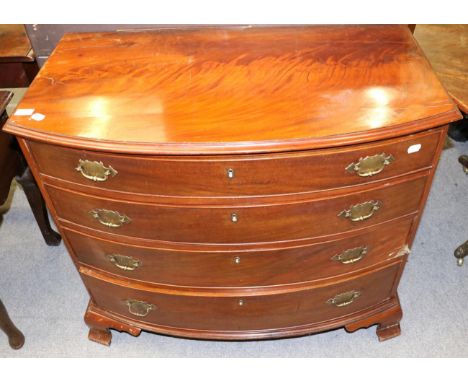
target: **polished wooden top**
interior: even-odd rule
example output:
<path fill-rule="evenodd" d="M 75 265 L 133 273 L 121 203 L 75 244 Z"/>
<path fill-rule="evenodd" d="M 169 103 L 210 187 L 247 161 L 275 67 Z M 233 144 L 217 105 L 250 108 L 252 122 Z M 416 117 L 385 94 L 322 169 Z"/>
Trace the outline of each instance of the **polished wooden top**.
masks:
<path fill-rule="evenodd" d="M 10 24 L 6 25 L 0 25 L 0 62 L 5 61 L 9 62 L 16 61 L 33 61 L 32 50 L 30 42 L 26 34 L 25 27 L 21 24 Z"/>
<path fill-rule="evenodd" d="M 8 122 L 6 130 L 27 137 L 73 146 L 118 151 L 171 154 L 282 151 L 356 143 L 419 130 L 459 119 L 459 113 L 422 54 L 407 26 L 316 26 L 270 27 L 233 26 L 134 32 L 66 34 L 34 81 L 18 108 L 35 110 L 41 118 L 15 115 Z"/>
<path fill-rule="evenodd" d="M 432 65 L 435 71 L 450 94 L 463 112 L 468 113 L 468 25 L 417 25 L 415 32 L 415 37 L 421 46 Z"/>

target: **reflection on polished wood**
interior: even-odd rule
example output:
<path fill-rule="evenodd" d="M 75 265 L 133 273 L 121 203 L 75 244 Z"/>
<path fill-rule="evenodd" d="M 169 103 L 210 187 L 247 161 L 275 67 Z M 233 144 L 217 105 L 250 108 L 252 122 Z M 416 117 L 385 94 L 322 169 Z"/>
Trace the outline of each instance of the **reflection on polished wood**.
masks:
<path fill-rule="evenodd" d="M 20 137 L 19 141 L 91 298 L 85 317 L 91 340 L 109 345 L 112 328 L 138 335 L 141 330 L 193 338 L 243 340 L 294 336 L 343 327 L 350 331 L 376 324 L 379 339 L 384 340 L 399 335 L 402 313 L 396 290 L 415 235 L 450 122 L 461 116 L 429 65 L 407 26 L 283 26 L 279 27 L 218 27 L 119 33 L 75 34 L 64 36 L 19 107 L 24 110 L 10 120 L 7 129 Z"/>
<path fill-rule="evenodd" d="M 468 114 L 468 25 L 417 25 L 414 35 L 424 51 L 435 71 L 450 94 L 463 112 Z"/>
<path fill-rule="evenodd" d="M 89 148 L 84 138 L 92 140 L 95 147 L 131 152 L 184 153 L 276 151 L 337 145 L 347 142 L 356 143 L 389 136 L 396 125 L 410 133 L 435 124 L 440 125 L 458 119 L 459 115 L 416 44 L 408 26 L 388 26 L 221 27 L 135 32 L 69 34 L 64 37 L 24 98 L 20 108 L 33 109 L 44 116 L 42 120 L 16 115 L 9 120 L 7 131 L 53 142 Z"/>

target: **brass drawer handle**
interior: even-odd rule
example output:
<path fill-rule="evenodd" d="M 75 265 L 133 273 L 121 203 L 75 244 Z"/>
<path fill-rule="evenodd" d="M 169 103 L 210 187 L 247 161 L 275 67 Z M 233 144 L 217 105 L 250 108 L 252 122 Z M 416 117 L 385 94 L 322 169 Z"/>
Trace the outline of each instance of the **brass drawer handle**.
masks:
<path fill-rule="evenodd" d="M 351 264 L 359 261 L 364 258 L 368 251 L 368 250 L 367 246 L 361 246 L 363 247 L 351 248 L 353 249 L 348 249 L 339 254 L 334 255 L 331 259 L 332 260 L 341 262 L 343 264 Z"/>
<path fill-rule="evenodd" d="M 78 165 L 75 169 L 80 172 L 86 178 L 96 182 L 102 182 L 107 180 L 109 176 L 114 177 L 118 172 L 110 166 L 106 167 L 104 165 L 102 162 L 85 160 L 79 159 Z"/>
<path fill-rule="evenodd" d="M 336 295 L 335 297 L 331 298 L 327 301 L 328 304 L 333 305 L 337 307 L 343 307 L 349 305 L 355 301 L 361 294 L 361 292 L 353 290 Z"/>
<path fill-rule="evenodd" d="M 123 225 L 131 222 L 131 220 L 127 215 L 122 215 L 118 212 L 104 209 L 94 209 L 89 212 L 90 215 L 97 220 L 102 224 L 108 227 L 115 228 L 119 227 Z"/>
<path fill-rule="evenodd" d="M 355 173 L 359 176 L 364 177 L 372 176 L 377 174 L 381 172 L 385 167 L 394 161 L 394 156 L 382 153 L 371 156 L 368 156 L 361 158 L 355 163 L 351 163 L 346 167 L 346 171 L 350 173 Z"/>
<path fill-rule="evenodd" d="M 141 267 L 141 261 L 134 258 L 130 256 L 126 256 L 118 254 L 108 254 L 107 257 L 111 263 L 115 265 L 117 268 L 128 271 L 133 271 L 139 267 L 140 265 Z"/>
<path fill-rule="evenodd" d="M 151 311 L 155 309 L 155 305 L 142 301 L 135 300 L 131 299 L 128 299 L 130 300 L 126 300 L 126 302 L 130 314 L 140 317 L 144 317 L 148 315 Z"/>
<path fill-rule="evenodd" d="M 354 222 L 362 221 L 368 219 L 373 216 L 373 215 L 381 206 L 383 202 L 377 201 L 372 200 L 368 201 L 358 204 L 352 205 L 348 210 L 344 210 L 339 213 L 338 216 L 348 219 Z"/>

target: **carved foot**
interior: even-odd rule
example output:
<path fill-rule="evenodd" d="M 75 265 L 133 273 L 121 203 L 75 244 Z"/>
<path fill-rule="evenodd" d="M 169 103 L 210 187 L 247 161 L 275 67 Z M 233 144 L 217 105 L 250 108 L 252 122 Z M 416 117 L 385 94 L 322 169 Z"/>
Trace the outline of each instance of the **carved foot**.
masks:
<path fill-rule="evenodd" d="M 10 347 L 16 350 L 21 348 L 24 344 L 25 338 L 21 331 L 17 328 L 11 320 L 6 309 L 1 300 L 0 301 L 0 329 L 5 332 L 8 337 Z"/>
<path fill-rule="evenodd" d="M 99 343 L 103 345 L 109 346 L 111 342 L 112 336 L 110 329 L 127 332 L 134 336 L 139 336 L 141 329 L 125 323 L 118 320 L 97 307 L 90 301 L 85 315 L 84 319 L 90 330 L 88 336 L 89 340 Z"/>
<path fill-rule="evenodd" d="M 88 339 L 106 346 L 110 346 L 111 341 L 112 339 L 112 335 L 109 329 L 104 329 L 106 330 L 95 328 L 90 328 L 88 336 Z"/>
<path fill-rule="evenodd" d="M 399 302 L 398 297 L 395 297 L 391 302 L 389 308 L 360 320 L 354 322 L 345 326 L 345 328 L 348 332 L 352 332 L 361 328 L 367 328 L 373 325 L 378 324 L 377 330 L 376 331 L 379 341 L 382 341 L 396 337 L 401 334 L 400 324 L 399 323 L 402 317 L 402 311 Z"/>
<path fill-rule="evenodd" d="M 379 339 L 379 341 L 384 341 L 398 336 L 401 334 L 401 330 L 399 322 L 395 322 L 395 323 L 383 325 L 381 323 L 377 328 L 376 333 Z"/>
<path fill-rule="evenodd" d="M 29 168 L 27 168 L 21 177 L 16 178 L 17 182 L 21 185 L 25 193 L 40 230 L 47 245 L 52 246 L 56 246 L 60 244 L 61 240 L 61 236 L 51 228 L 46 206 L 39 189 L 31 173 Z"/>

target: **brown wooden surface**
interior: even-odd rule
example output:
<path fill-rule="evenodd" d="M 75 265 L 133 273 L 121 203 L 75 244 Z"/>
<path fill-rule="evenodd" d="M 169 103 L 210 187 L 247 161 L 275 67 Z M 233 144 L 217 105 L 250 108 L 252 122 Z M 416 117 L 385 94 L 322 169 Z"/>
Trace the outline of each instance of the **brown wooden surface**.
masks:
<path fill-rule="evenodd" d="M 450 94 L 463 112 L 468 113 L 468 25 L 430 25 L 418 24 L 414 33 L 414 35 L 430 62 L 435 71 Z"/>
<path fill-rule="evenodd" d="M 0 88 L 28 87 L 38 72 L 38 67 L 34 57 L 30 43 L 22 24 L 13 24 L 9 25 L 0 25 Z"/>
<path fill-rule="evenodd" d="M 377 323 L 380 340 L 399 335 L 400 307 L 396 293 L 406 257 L 387 256 L 414 238 L 446 134 L 446 127 L 427 132 L 459 117 L 458 111 L 440 84 L 406 26 L 293 27 L 218 28 L 135 33 L 68 35 L 50 58 L 20 108 L 32 108 L 46 117 L 40 121 L 27 117 L 14 117 L 7 130 L 24 137 L 19 142 L 64 238 L 64 242 L 92 297 L 85 318 L 90 330 L 89 339 L 109 345 L 111 328 L 137 335 L 142 330 L 200 338 L 241 339 L 282 337 L 309 333 L 344 326 L 350 331 Z M 345 173 L 344 166 L 375 150 L 396 150 L 395 161 L 377 175 L 366 180 Z M 114 166 L 119 173 L 104 184 L 87 181 L 74 169 L 80 156 Z M 345 264 L 331 263 L 329 258 L 348 245 L 358 246 L 363 237 L 373 245 L 367 257 L 343 271 Z M 368 220 L 354 223 L 337 216 L 340 211 L 367 200 L 382 200 L 382 207 Z M 127 214 L 133 221 L 112 230 L 98 223 L 87 213 L 93 208 L 107 208 Z M 143 267 L 131 276 L 112 268 L 105 258 L 108 251 L 143 258 Z M 361 288 L 365 293 L 351 305 L 333 310 L 325 301 L 345 288 Z M 144 299 L 158 306 L 145 320 L 129 315 L 124 299 Z M 235 165 L 234 186 L 226 180 L 226 165 Z M 421 151 L 408 155 L 408 146 L 421 142 Z M 238 215 L 237 224 L 231 221 L 232 212 Z M 236 279 L 235 269 L 242 269 L 242 275 Z M 233 264 L 233 255 L 241 260 Z"/>
<path fill-rule="evenodd" d="M 459 114 L 416 44 L 408 26 L 307 26 L 285 27 L 224 27 L 181 31 L 176 29 L 135 33 L 94 33 L 65 35 L 18 107 L 34 110 L 46 117 L 39 121 L 26 116 L 13 116 L 6 127 L 9 132 L 71 146 L 100 148 L 112 151 L 195 154 L 213 152 L 248 152 L 294 150 L 368 141 L 443 124 L 458 119 Z"/>
<path fill-rule="evenodd" d="M 88 151 L 62 148 L 41 143 L 31 142 L 30 147 L 42 174 L 91 187 L 88 192 L 93 194 L 102 195 L 102 189 L 124 192 L 121 196 L 127 199 L 134 199 L 140 194 L 140 200 L 148 201 L 148 194 L 160 196 L 210 197 L 262 196 L 295 193 L 304 193 L 349 186 L 387 179 L 431 166 L 433 154 L 439 140 L 440 130 L 415 134 L 411 136 L 370 144 L 359 145 L 333 150 L 318 150 L 284 154 L 192 157 L 159 157 L 114 155 Z M 358 162 L 360 158 L 383 153 L 394 156 L 394 161 L 385 167 L 381 173 L 371 176 L 363 177 L 345 170 L 349 164 Z M 106 181 L 98 182 L 86 178 L 76 169 L 80 159 L 101 162 L 106 166 L 110 166 L 118 172 L 116 176 L 110 176 Z M 422 149 L 414 153 L 408 153 L 408 148 L 419 143 Z M 230 168 L 234 171 L 234 177 L 229 179 L 227 173 Z"/>
<path fill-rule="evenodd" d="M 67 229 L 66 236 L 78 258 L 82 264 L 106 271 L 114 275 L 144 282 L 167 285 L 211 288 L 272 286 L 312 281 L 357 272 L 381 262 L 390 260 L 397 256 L 397 251 L 405 245 L 413 217 L 393 221 L 348 238 L 308 245 L 278 249 L 264 249 L 240 251 L 219 249 L 215 250 L 209 248 L 203 249 L 181 250 L 135 246 L 122 242 L 109 241 L 86 235 Z M 367 253 L 362 259 L 354 263 L 344 264 L 331 258 L 345 250 L 363 246 L 367 247 Z M 108 258 L 112 253 L 132 257 L 142 263 L 134 270 L 123 270 L 114 265 Z"/>
<path fill-rule="evenodd" d="M 84 268 L 82 276 L 96 304 L 107 311 L 115 313 L 139 322 L 144 322 L 158 327 L 191 329 L 196 331 L 227 332 L 226 335 L 242 337 L 248 337 L 248 332 L 265 331 L 281 328 L 289 328 L 340 319 L 347 320 L 347 316 L 378 304 L 391 297 L 394 285 L 400 270 L 400 263 L 398 262 L 390 266 L 355 278 L 336 280 L 333 284 L 302 291 L 265 296 L 211 297 L 160 294 L 155 292 L 129 288 L 124 284 L 114 284 L 108 279 L 104 281 L 93 277 Z M 145 317 L 138 317 L 130 314 L 126 302 L 128 298 L 153 304 L 156 308 Z M 361 296 L 348 306 L 337 307 L 326 302 L 338 294 L 352 290 L 361 291 Z M 238 303 L 242 299 L 242 305 Z"/>
<path fill-rule="evenodd" d="M 379 184 L 378 188 L 364 189 L 359 192 L 320 200 L 305 200 L 284 204 L 279 199 L 276 204 L 249 206 L 238 205 L 217 207 L 208 206 L 182 206 L 178 207 L 162 205 L 136 203 L 100 198 L 50 186 L 46 187 L 54 203 L 59 218 L 101 231 L 117 235 L 129 236 L 162 241 L 192 243 L 257 243 L 290 240 L 298 240 L 350 231 L 416 212 L 419 206 L 426 182 L 426 177 L 419 176 L 410 180 L 395 182 L 391 185 Z M 382 207 L 369 219 L 358 222 L 353 222 L 337 215 L 342 211 L 355 204 L 366 202 L 372 200 L 381 201 Z M 116 228 L 105 227 L 88 213 L 95 209 L 104 209 L 118 212 L 129 217 L 131 222 Z M 234 212 L 238 217 L 238 221 L 234 223 L 230 218 Z"/>
<path fill-rule="evenodd" d="M 34 61 L 34 59 L 31 55 L 31 46 L 24 27 L 22 24 L 10 24 L 8 25 L 0 25 L 0 63 L 5 61 L 10 62 L 26 61 L 27 62 Z"/>

